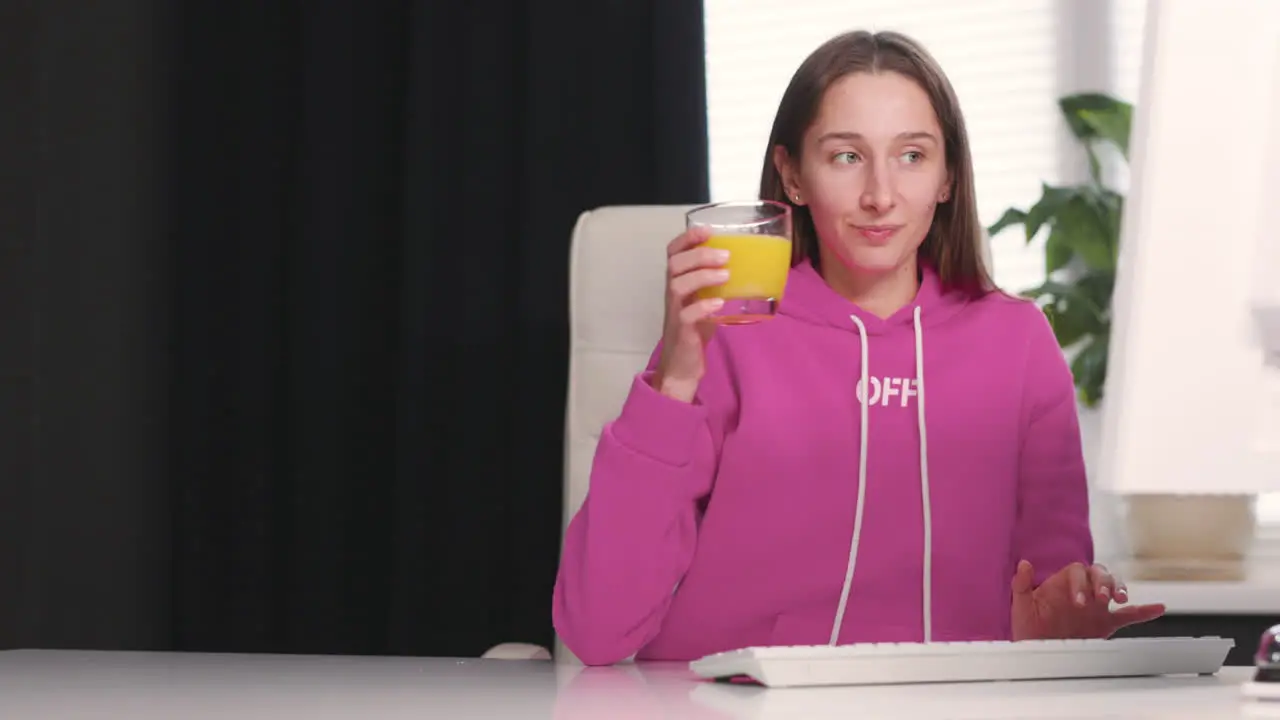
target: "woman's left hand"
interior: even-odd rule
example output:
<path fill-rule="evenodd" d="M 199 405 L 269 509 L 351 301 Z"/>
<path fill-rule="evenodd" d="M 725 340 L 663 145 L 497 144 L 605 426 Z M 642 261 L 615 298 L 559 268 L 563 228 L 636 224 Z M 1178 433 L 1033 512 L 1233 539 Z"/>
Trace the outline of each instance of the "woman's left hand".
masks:
<path fill-rule="evenodd" d="M 1107 638 L 1123 627 L 1156 619 L 1165 613 L 1165 606 L 1161 604 L 1125 606 L 1112 610 L 1111 601 L 1123 606 L 1128 600 L 1126 587 L 1104 567 L 1098 564 L 1088 567 L 1080 563 L 1073 563 L 1048 578 L 1037 587 L 1033 587 L 1034 567 L 1024 559 L 1019 564 L 1012 582 L 1012 634 L 1014 640 L 1084 638 Z"/>

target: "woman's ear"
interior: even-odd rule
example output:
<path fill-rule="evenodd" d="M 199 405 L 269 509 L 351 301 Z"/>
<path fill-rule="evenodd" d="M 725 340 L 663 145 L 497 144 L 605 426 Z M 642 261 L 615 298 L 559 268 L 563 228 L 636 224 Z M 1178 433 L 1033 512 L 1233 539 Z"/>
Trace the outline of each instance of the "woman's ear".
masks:
<path fill-rule="evenodd" d="M 778 145 L 773 148 L 773 163 L 781 181 L 784 192 L 790 201 L 797 205 L 803 204 L 803 196 L 799 181 L 799 174 L 798 169 L 784 146 Z"/>

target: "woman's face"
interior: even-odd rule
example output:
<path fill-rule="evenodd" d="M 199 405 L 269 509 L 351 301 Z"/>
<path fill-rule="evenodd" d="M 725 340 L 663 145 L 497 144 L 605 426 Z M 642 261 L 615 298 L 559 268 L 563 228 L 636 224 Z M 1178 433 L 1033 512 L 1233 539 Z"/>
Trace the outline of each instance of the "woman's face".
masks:
<path fill-rule="evenodd" d="M 825 268 L 831 258 L 857 274 L 883 274 L 914 264 L 916 253 L 931 225 L 937 203 L 948 200 L 950 188 L 941 128 L 928 96 L 918 84 L 901 74 L 887 72 L 875 74 L 859 73 L 846 76 L 830 87 L 822 101 L 817 119 L 804 136 L 800 164 L 795 164 L 780 147 L 774 156 L 790 197 L 809 208 L 819 240 Z"/>

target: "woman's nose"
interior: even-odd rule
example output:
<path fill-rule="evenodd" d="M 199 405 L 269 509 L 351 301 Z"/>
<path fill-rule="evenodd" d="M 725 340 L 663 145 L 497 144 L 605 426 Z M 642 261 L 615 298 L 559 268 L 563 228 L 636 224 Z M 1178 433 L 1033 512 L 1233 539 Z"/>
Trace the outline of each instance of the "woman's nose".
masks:
<path fill-rule="evenodd" d="M 867 182 L 861 197 L 861 203 L 864 209 L 881 214 L 892 208 L 894 200 L 894 196 L 891 179 L 888 172 L 882 169 L 877 169 L 868 174 Z"/>

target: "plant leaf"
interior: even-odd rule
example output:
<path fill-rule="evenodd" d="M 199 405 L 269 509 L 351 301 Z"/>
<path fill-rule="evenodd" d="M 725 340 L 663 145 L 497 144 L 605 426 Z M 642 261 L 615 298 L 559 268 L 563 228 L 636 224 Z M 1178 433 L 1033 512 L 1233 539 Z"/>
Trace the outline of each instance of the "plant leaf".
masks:
<path fill-rule="evenodd" d="M 1065 187 L 1056 187 L 1042 184 L 1042 196 L 1027 212 L 1024 221 L 1027 243 L 1031 242 L 1044 224 L 1056 216 L 1060 211 L 1078 192 L 1077 188 Z"/>
<path fill-rule="evenodd" d="M 1023 296 L 1035 299 L 1043 305 L 1052 305 L 1056 314 L 1068 314 L 1076 318 L 1092 332 L 1103 330 L 1106 316 L 1103 306 L 1099 305 L 1094 298 L 1077 284 L 1050 279 L 1038 286 L 1023 292 Z"/>
<path fill-rule="evenodd" d="M 1055 297 L 1042 308 L 1049 321 L 1059 346 L 1066 349 L 1090 334 L 1098 324 L 1083 303 L 1073 303 L 1061 297 Z"/>
<path fill-rule="evenodd" d="M 1081 119 L 1089 125 L 1097 137 L 1110 142 L 1120 149 L 1126 160 L 1129 155 L 1129 141 L 1132 123 L 1132 110 L 1127 105 L 1106 111 L 1083 110 L 1080 114 Z"/>
<path fill-rule="evenodd" d="M 1092 204 L 1097 212 L 1105 230 L 1105 237 L 1114 259 L 1118 254 L 1122 219 L 1124 204 L 1124 197 L 1110 189 L 1092 190 L 1086 196 L 1086 200 Z"/>
<path fill-rule="evenodd" d="M 1114 267 L 1118 255 L 1121 224 L 1124 202 L 1124 197 L 1109 189 L 1098 187 L 1083 188 L 1080 196 L 1089 206 L 1095 215 L 1101 237 L 1112 257 L 1106 266 Z"/>
<path fill-rule="evenodd" d="M 1008 227 L 1013 225 L 1022 224 L 1026 218 L 1026 212 L 1016 208 L 1011 208 L 1006 210 L 1000 218 L 992 225 L 987 230 L 988 236 L 993 237 Z"/>
<path fill-rule="evenodd" d="M 1080 399 L 1087 406 L 1094 406 L 1102 399 L 1107 370 L 1109 343 L 1109 335 L 1096 335 L 1075 355 L 1071 363 L 1071 369 Z"/>
<path fill-rule="evenodd" d="M 1077 194 L 1064 204 L 1053 219 L 1051 234 L 1046 245 L 1058 245 L 1069 248 L 1071 252 L 1080 257 L 1089 268 L 1110 270 L 1115 268 L 1116 248 L 1111 236 L 1109 219 L 1105 216 L 1106 208 L 1087 199 L 1084 194 Z M 1063 250 L 1055 249 L 1054 253 L 1062 254 Z"/>
<path fill-rule="evenodd" d="M 1063 242 L 1053 242 L 1053 236 L 1051 235 L 1045 246 L 1045 271 L 1046 275 L 1050 275 L 1068 264 L 1074 255 L 1072 248 Z"/>
<path fill-rule="evenodd" d="M 1108 141 L 1116 145 L 1127 158 L 1132 121 L 1133 108 L 1131 104 L 1102 93 L 1080 93 L 1063 97 L 1059 101 L 1060 109 L 1073 135 L 1087 145 L 1095 141 Z"/>
<path fill-rule="evenodd" d="M 1099 317 L 1109 326 L 1110 320 L 1111 299 L 1113 295 L 1115 282 L 1115 270 L 1092 270 L 1085 273 L 1075 280 L 1074 285 L 1077 295 L 1088 299 L 1093 306 L 1101 310 Z"/>
<path fill-rule="evenodd" d="M 1101 185 L 1103 181 L 1102 174 L 1102 166 L 1095 147 L 1094 143 L 1088 143 L 1085 145 L 1089 166 L 1090 176 L 1093 182 L 1097 185 Z"/>
<path fill-rule="evenodd" d="M 1115 106 L 1118 101 L 1107 94 L 1092 92 L 1084 92 L 1063 96 L 1058 100 L 1059 108 L 1072 133 L 1078 140 L 1087 141 L 1097 138 L 1095 130 L 1082 116 L 1083 111 L 1104 111 Z"/>

